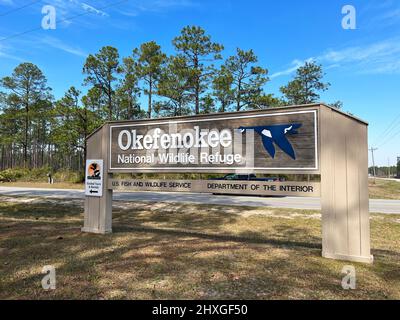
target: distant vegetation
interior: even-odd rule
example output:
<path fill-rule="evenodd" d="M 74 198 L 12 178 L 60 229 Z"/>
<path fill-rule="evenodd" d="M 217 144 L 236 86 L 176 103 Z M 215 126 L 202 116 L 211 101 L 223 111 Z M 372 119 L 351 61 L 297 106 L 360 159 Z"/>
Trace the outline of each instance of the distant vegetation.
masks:
<path fill-rule="evenodd" d="M 391 178 L 396 177 L 400 178 L 400 161 L 398 165 L 399 166 L 389 166 L 391 167 L 386 166 L 380 167 L 376 166 L 375 169 L 375 173 L 377 177 L 387 178 L 390 176 Z M 370 167 L 369 170 L 369 174 L 373 176 L 374 174 L 374 167 Z"/>
<path fill-rule="evenodd" d="M 53 173 L 51 168 L 47 167 L 41 167 L 43 168 L 24 169 L 26 168 L 11 169 L 7 169 L 0 172 L 0 182 L 14 182 L 18 181 L 27 182 L 48 182 L 48 175 L 52 174 L 52 179 L 56 182 L 63 182 L 78 183 L 82 182 L 84 178 L 83 174 L 75 171 L 67 170 L 60 170 Z"/>
<path fill-rule="evenodd" d="M 32 169 L 32 173 L 26 174 L 19 170 L 1 172 L 4 180 L 8 175 L 17 180 L 19 175 L 30 176 L 34 179 L 50 171 L 59 172 L 83 172 L 86 156 L 86 137 L 106 121 L 151 118 L 270 108 L 290 104 L 314 103 L 320 99 L 320 93 L 328 89 L 331 84 L 323 82 L 324 73 L 321 65 L 309 61 L 299 68 L 293 80 L 281 89 L 282 97 L 277 97 L 265 91 L 266 85 L 269 81 L 268 69 L 260 64 L 253 50 L 237 49 L 234 55 L 223 59 L 224 46 L 216 42 L 201 27 L 187 26 L 172 42 L 176 53 L 168 56 L 154 40 L 133 49 L 130 56 L 121 58 L 117 48 L 106 46 L 100 49 L 98 53 L 88 55 L 81 72 L 85 77 L 83 83 L 87 89 L 84 93 L 72 86 L 60 100 L 55 100 L 45 75 L 36 65 L 27 62 L 19 64 L 10 75 L 0 79 L 0 170 L 20 168 Z M 334 102 L 332 106 L 341 107 L 341 102 Z M 145 95 L 146 106 L 141 104 Z"/>
<path fill-rule="evenodd" d="M 371 199 L 381 199 L 400 200 L 400 182 L 395 181 L 391 181 L 380 179 L 376 179 L 374 182 L 374 179 L 370 179 L 369 184 L 369 194 Z"/>

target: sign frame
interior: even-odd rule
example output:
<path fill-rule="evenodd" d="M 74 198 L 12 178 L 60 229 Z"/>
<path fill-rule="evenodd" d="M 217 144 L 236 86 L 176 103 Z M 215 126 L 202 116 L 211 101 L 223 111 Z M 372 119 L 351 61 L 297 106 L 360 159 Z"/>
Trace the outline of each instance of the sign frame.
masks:
<path fill-rule="evenodd" d="M 301 114 L 313 114 L 314 131 L 315 165 L 316 166 L 303 168 L 295 167 L 231 167 L 207 167 L 187 166 L 182 168 L 170 167 L 141 167 L 139 166 L 127 168 L 112 168 L 112 143 L 113 137 L 112 132 L 114 128 L 122 128 L 139 126 L 143 126 L 145 124 L 139 122 L 130 124 L 110 124 L 109 129 L 109 133 L 110 139 L 109 144 L 108 161 L 109 165 L 107 169 L 109 173 L 140 172 L 151 172 L 155 170 L 163 172 L 181 173 L 188 172 L 196 172 L 200 173 L 205 172 L 214 173 L 225 172 L 223 173 L 238 172 L 244 172 L 267 173 L 274 171 L 280 171 L 283 173 L 295 172 L 299 173 L 303 171 L 310 173 L 318 174 L 320 169 L 319 162 L 320 157 L 319 152 L 319 118 L 317 109 L 313 109 L 311 110 L 305 110 L 282 112 L 271 114 L 258 112 L 258 114 L 245 115 L 245 114 L 234 117 L 230 116 L 224 116 L 218 117 L 214 115 L 211 115 L 212 117 L 204 119 L 197 119 L 194 117 L 188 117 L 192 119 L 179 119 L 174 120 L 170 119 L 147 120 L 146 124 L 151 126 L 171 124 L 194 123 L 229 120 L 234 119 L 245 119 L 282 116 Z M 227 113 L 227 115 L 232 115 L 232 113 Z"/>

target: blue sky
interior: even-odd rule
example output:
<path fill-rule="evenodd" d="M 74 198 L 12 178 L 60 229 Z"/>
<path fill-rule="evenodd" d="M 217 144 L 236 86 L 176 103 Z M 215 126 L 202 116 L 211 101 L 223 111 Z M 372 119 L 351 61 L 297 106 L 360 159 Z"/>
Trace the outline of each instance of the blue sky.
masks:
<path fill-rule="evenodd" d="M 119 49 L 121 56 L 128 56 L 134 48 L 147 41 L 156 40 L 166 53 L 173 54 L 172 40 L 185 25 L 201 25 L 217 41 L 225 45 L 224 57 L 233 54 L 236 48 L 253 49 L 259 57 L 260 65 L 269 69 L 270 81 L 265 88 L 265 92 L 279 95 L 279 88 L 290 80 L 296 68 L 309 59 L 315 59 L 323 65 L 327 74 L 326 78 L 332 85 L 329 91 L 323 94 L 320 101 L 331 102 L 338 100 L 344 101 L 344 110 L 348 111 L 370 123 L 370 146 L 378 147 L 376 162 L 380 165 L 394 164 L 400 152 L 400 0 L 328 0 L 282 0 L 278 1 L 264 0 L 129 0 L 125 1 L 63 0 L 35 1 L 27 0 L 0 0 L 0 77 L 9 75 L 18 63 L 28 61 L 37 64 L 45 73 L 55 96 L 59 98 L 72 85 L 80 88 L 83 79 L 82 68 L 86 55 L 97 52 L 103 45 L 112 45 Z M 46 3 L 56 8 L 58 22 L 56 30 L 41 30 L 42 8 Z M 357 30 L 343 30 L 342 25 L 342 9 L 343 5 L 352 5 L 356 8 Z M 21 35 L 27 30 L 35 30 Z"/>

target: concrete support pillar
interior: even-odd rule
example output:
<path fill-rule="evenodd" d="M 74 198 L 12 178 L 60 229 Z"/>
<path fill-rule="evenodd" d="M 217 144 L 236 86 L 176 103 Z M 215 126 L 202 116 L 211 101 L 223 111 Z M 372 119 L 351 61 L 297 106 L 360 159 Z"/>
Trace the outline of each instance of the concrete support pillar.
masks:
<path fill-rule="evenodd" d="M 320 107 L 320 123 L 321 179 L 322 225 L 323 247 L 323 256 L 327 258 L 367 263 L 373 263 L 373 258 L 370 252 L 370 232 L 369 209 L 368 178 L 368 125 L 361 122 L 357 125 L 353 125 L 355 120 L 327 107 Z"/>

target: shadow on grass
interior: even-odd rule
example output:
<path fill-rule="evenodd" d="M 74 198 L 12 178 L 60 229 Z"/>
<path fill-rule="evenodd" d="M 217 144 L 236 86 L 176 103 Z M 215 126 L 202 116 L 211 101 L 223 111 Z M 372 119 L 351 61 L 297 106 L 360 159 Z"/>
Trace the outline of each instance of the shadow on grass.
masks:
<path fill-rule="evenodd" d="M 241 236 L 217 234 L 212 234 L 192 231 L 160 229 L 156 228 L 142 227 L 138 227 L 118 226 L 113 228 L 115 233 L 126 232 L 133 232 L 150 233 L 163 235 L 167 235 L 179 237 L 194 237 L 203 239 L 219 241 L 238 242 L 252 244 L 263 244 L 276 246 L 283 247 L 292 247 L 290 248 L 299 247 L 313 249 L 322 249 L 322 245 L 316 243 L 293 241 L 289 241 L 273 239 L 265 239 L 263 235 L 259 233 L 253 232 L 245 232 L 246 236 Z M 290 232 L 289 228 L 286 230 Z"/>
<path fill-rule="evenodd" d="M 194 206 L 174 204 L 156 209 L 154 204 L 140 205 L 133 209 L 118 209 L 114 211 L 114 233 L 105 236 L 80 233 L 80 222 L 63 223 L 61 217 L 70 217 L 57 207 L 54 222 L 30 222 L 6 223 L 11 227 L 1 231 L 0 247 L 9 248 L 7 256 L 0 256 L 0 276 L 3 280 L 0 289 L 0 298 L 55 299 L 226 299 L 329 299 L 345 298 L 356 299 L 397 297 L 393 286 L 400 263 L 396 250 L 374 250 L 373 254 L 380 260 L 375 266 L 356 265 L 360 273 L 360 290 L 348 293 L 341 288 L 341 268 L 347 263 L 321 259 L 321 240 L 311 228 L 319 228 L 320 221 L 297 220 L 293 221 L 263 217 L 251 220 L 239 216 L 240 208 Z M 40 282 L 43 276 L 39 273 L 44 265 L 55 265 L 57 274 L 57 291 L 47 292 L 41 289 Z M 260 225 L 258 230 L 252 229 L 252 224 L 271 224 L 266 230 Z M 72 216 L 79 215 L 82 209 L 75 207 Z M 230 235 L 228 225 L 238 226 Z"/>
<path fill-rule="evenodd" d="M 38 200 L 25 203 L 6 202 L 0 203 L 0 217 L 19 218 L 54 218 L 75 217 L 79 217 L 82 213 L 82 209 L 75 205 L 61 205 L 57 202 L 43 202 L 43 200 Z"/>

